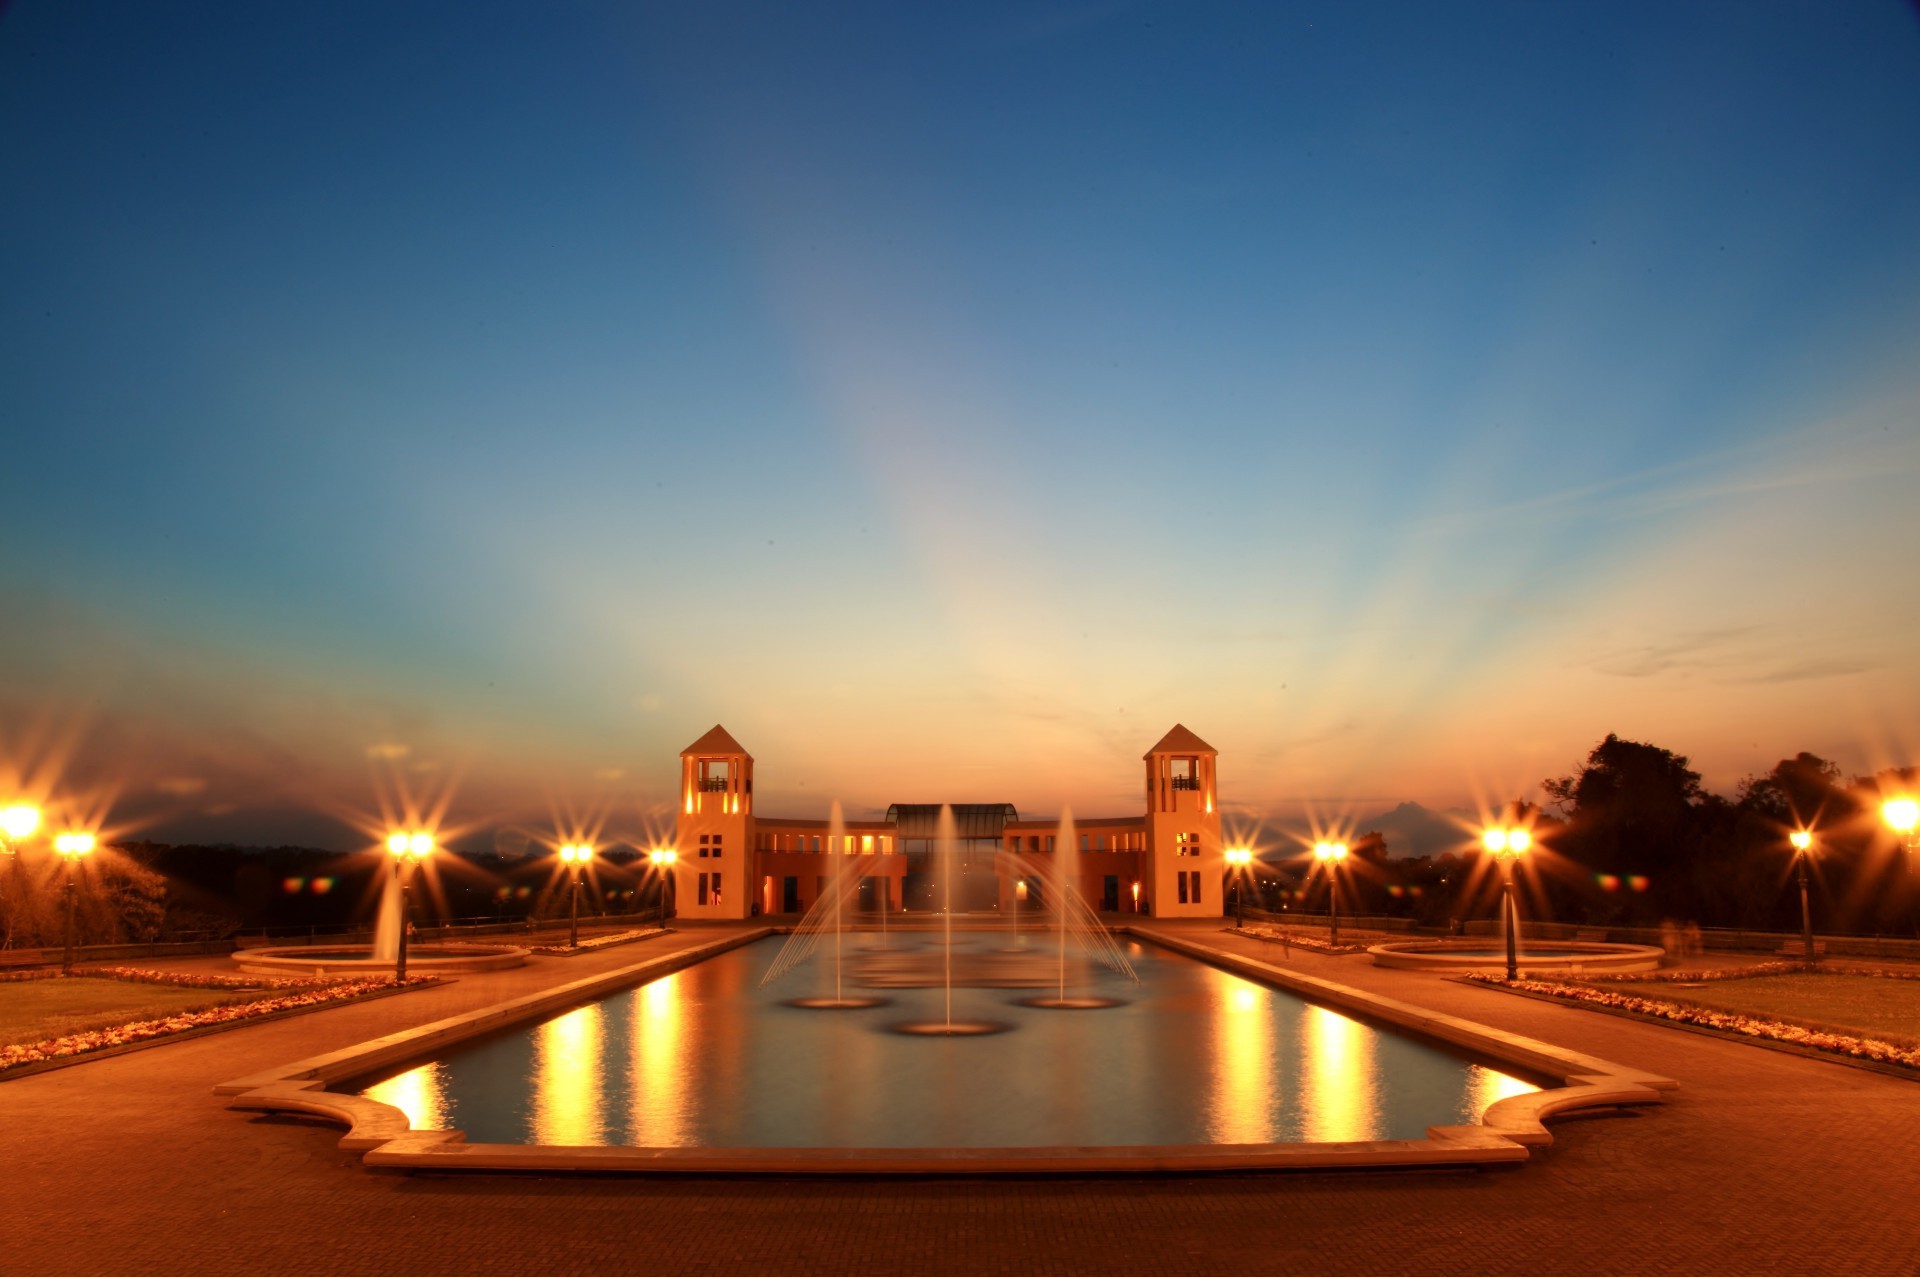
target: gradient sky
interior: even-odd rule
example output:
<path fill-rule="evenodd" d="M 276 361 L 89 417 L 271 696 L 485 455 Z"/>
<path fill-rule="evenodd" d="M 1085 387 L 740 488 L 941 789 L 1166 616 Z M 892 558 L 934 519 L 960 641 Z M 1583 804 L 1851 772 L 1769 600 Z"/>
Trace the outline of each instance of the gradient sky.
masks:
<path fill-rule="evenodd" d="M 678 750 L 719 720 L 757 755 L 763 810 L 804 816 L 937 799 L 1133 814 L 1139 755 L 1178 719 L 1219 747 L 1225 799 L 1270 816 L 1520 796 L 1612 731 L 1688 753 L 1716 789 L 1804 748 L 1864 771 L 1920 753 L 1920 21 L 1901 3 L 1586 4 L 104 4 L 26 0 L 0 13 L 1 772 L 48 774 L 162 838 L 329 841 L 326 813 L 369 806 L 374 769 L 457 791 L 468 818 L 527 819 L 557 802 L 637 813 L 670 801 Z"/>

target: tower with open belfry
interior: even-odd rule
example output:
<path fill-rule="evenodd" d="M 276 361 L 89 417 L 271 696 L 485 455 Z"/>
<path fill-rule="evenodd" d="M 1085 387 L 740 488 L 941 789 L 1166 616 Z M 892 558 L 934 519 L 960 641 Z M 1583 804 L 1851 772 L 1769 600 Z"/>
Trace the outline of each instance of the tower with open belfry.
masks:
<path fill-rule="evenodd" d="M 1177 723 L 1145 756 L 1148 811 L 1145 818 L 1147 857 L 1146 871 L 1156 915 L 1170 917 L 1222 916 L 1224 900 L 1221 888 L 1223 856 L 1216 791 L 1216 750 L 1184 726 Z"/>
<path fill-rule="evenodd" d="M 753 867 L 750 859 L 754 832 L 752 756 L 721 726 L 716 726 L 681 752 L 681 799 L 676 828 L 676 912 L 685 918 L 736 919 L 751 916 Z"/>

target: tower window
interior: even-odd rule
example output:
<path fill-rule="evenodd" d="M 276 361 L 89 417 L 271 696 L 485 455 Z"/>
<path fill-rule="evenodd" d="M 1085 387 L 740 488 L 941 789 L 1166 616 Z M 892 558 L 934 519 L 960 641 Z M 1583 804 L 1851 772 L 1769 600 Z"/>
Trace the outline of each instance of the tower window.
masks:
<path fill-rule="evenodd" d="M 1182 757 L 1170 760 L 1171 787 L 1176 790 L 1198 790 L 1198 757 Z"/>
<path fill-rule="evenodd" d="M 1197 857 L 1200 853 L 1200 835 L 1195 832 L 1182 832 L 1176 834 L 1175 843 L 1175 856 L 1192 856 Z"/>

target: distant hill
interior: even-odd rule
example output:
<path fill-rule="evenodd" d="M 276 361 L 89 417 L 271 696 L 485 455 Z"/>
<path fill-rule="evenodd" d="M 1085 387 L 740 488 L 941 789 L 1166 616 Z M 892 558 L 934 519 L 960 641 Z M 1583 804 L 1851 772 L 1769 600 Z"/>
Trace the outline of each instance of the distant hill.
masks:
<path fill-rule="evenodd" d="M 1389 857 L 1431 856 L 1450 851 L 1461 852 L 1471 841 L 1472 835 L 1468 832 L 1474 821 L 1473 813 L 1458 808 L 1437 813 L 1415 802 L 1403 802 L 1394 808 L 1355 822 L 1355 833 L 1377 831 L 1385 835 Z"/>

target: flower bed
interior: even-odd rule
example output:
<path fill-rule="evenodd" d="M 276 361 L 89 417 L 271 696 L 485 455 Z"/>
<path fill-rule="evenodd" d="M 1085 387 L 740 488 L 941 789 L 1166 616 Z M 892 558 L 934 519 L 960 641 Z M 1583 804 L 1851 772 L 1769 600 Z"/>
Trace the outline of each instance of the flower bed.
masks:
<path fill-rule="evenodd" d="M 1468 974 L 1463 979 L 1567 1001 L 1615 1009 L 1667 1021 L 1711 1029 L 1745 1037 L 1788 1044 L 1877 1063 L 1920 1069 L 1920 1045 L 1809 1027 L 1780 1020 L 1737 1014 L 1678 1002 L 1642 997 L 1583 984 L 1524 979 L 1509 981 L 1494 975 Z"/>
<path fill-rule="evenodd" d="M 1262 941 L 1300 948 L 1316 953 L 1338 955 L 1361 953 L 1366 951 L 1366 943 L 1345 943 L 1335 946 L 1317 934 L 1298 931 L 1283 931 L 1270 925 L 1257 924 L 1242 928 L 1222 927 L 1224 933 L 1251 937 Z"/>
<path fill-rule="evenodd" d="M 602 949 L 663 933 L 665 928 L 649 927 L 641 929 L 631 930 L 595 937 L 584 941 L 577 946 L 535 946 L 531 952 L 549 956 L 568 956 Z"/>
<path fill-rule="evenodd" d="M 1804 973 L 1808 970 L 1803 962 L 1767 962 L 1746 967 L 1685 971 L 1652 972 L 1641 974 L 1599 974 L 1583 977 L 1586 982 L 1669 983 L 1702 983 Z M 1920 968 L 1879 968 L 1821 961 L 1813 970 L 1818 974 L 1845 975 L 1894 980 L 1920 980 Z"/>
<path fill-rule="evenodd" d="M 1805 967 L 1803 963 L 1769 962 L 1746 967 L 1713 969 L 1696 971 L 1676 971 L 1633 973 L 1600 973 L 1583 977 L 1584 981 L 1591 983 L 1616 982 L 1645 983 L 1697 983 L 1744 979 L 1803 972 Z M 1848 972 L 1852 974 L 1867 974 L 1864 972 Z"/>
<path fill-rule="evenodd" d="M 15 1069 L 135 1044 L 186 1032 L 335 1004 L 390 991 L 403 986 L 389 976 L 337 981 L 274 981 L 274 985 L 302 985 L 302 991 L 233 1004 L 219 1005 L 103 1029 L 80 1032 L 35 1043 L 0 1046 L 0 1074 Z M 435 982 L 430 977 L 414 977 L 404 982 L 405 987 Z M 212 988 L 249 986 L 207 985 Z M 143 972 L 139 975 L 155 976 L 162 973 Z M 208 976 L 209 981 L 224 977 Z"/>
<path fill-rule="evenodd" d="M 228 990 L 275 989 L 300 989 L 334 985 L 347 978 L 299 977 L 276 978 L 254 975 L 203 973 L 178 973 L 126 967 L 86 968 L 82 973 L 88 976 L 133 982 L 192 988 Z"/>

